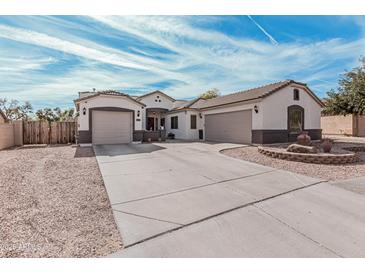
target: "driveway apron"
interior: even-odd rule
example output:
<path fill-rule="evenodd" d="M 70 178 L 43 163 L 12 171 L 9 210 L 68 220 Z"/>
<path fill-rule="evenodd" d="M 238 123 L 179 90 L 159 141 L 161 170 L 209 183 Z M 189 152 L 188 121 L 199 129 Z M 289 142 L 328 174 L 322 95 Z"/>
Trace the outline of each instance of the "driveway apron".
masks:
<path fill-rule="evenodd" d="M 201 221 L 267 198 L 320 182 L 320 180 L 232 158 L 220 154 L 219 150 L 241 145 L 193 142 L 189 143 L 163 143 L 119 145 L 102 145 L 94 147 L 97 159 L 124 244 L 126 248 L 163 234 Z"/>

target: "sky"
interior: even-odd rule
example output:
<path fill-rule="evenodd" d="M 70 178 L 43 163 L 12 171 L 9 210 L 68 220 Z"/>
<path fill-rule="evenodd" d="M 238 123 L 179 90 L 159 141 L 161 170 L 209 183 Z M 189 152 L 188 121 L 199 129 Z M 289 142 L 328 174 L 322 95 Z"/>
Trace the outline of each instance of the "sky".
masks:
<path fill-rule="evenodd" d="M 21 101 L 30 101 L 35 109 L 46 107 L 73 108 L 73 99 L 77 98 L 79 91 L 112 89 L 134 95 L 138 95 L 158 89 L 177 99 L 192 99 L 208 89 L 217 88 L 222 95 L 243 90 L 278 81 L 290 79 L 306 83 L 318 96 L 323 98 L 329 90 L 337 88 L 338 79 L 342 73 L 359 65 L 359 58 L 365 54 L 365 17 L 349 16 L 255 16 L 243 15 L 241 16 L 0 16 L 0 98 L 15 99 Z"/>

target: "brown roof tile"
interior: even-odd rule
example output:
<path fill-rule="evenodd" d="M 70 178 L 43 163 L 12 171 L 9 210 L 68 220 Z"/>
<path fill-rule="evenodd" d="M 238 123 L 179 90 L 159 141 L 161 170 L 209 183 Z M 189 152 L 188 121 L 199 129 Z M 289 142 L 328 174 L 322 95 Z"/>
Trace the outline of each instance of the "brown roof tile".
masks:
<path fill-rule="evenodd" d="M 270 95 L 275 92 L 291 84 L 295 83 L 306 87 L 311 94 L 314 99 L 321 105 L 323 105 L 321 101 L 305 84 L 293 81 L 294 80 L 286 80 L 251 89 L 238 92 L 210 99 L 204 101 L 200 100 L 190 106 L 192 108 L 206 108 L 223 105 L 230 104 L 238 102 L 248 101 L 256 99 L 260 99 Z"/>
<path fill-rule="evenodd" d="M 101 95 L 102 95 L 121 96 L 126 97 L 137 103 L 142 105 L 144 106 L 146 105 L 142 103 L 135 99 L 129 95 L 124 93 L 118 92 L 114 90 L 105 90 L 105 91 L 89 92 L 91 93 L 90 95 L 81 97 L 73 101 L 75 102 L 75 103 L 80 101 L 88 99 Z"/>
<path fill-rule="evenodd" d="M 144 97 L 151 95 L 155 93 L 160 93 L 167 97 L 172 101 L 176 101 L 175 99 L 163 92 L 158 90 L 156 90 L 151 92 L 150 92 L 142 95 L 137 98 L 137 100 L 139 100 L 143 98 Z"/>

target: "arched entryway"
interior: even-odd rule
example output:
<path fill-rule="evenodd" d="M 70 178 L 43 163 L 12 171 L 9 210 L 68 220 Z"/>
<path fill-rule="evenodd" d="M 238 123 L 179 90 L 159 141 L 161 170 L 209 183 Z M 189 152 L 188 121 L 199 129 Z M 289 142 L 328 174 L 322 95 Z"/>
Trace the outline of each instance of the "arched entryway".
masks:
<path fill-rule="evenodd" d="M 145 129 L 149 131 L 159 131 L 157 130 L 165 129 L 165 113 L 169 110 L 162 108 L 146 108 L 146 127 Z"/>
<path fill-rule="evenodd" d="M 304 108 L 298 105 L 293 105 L 288 107 L 288 111 L 287 120 L 288 129 L 289 141 L 295 141 L 298 135 L 305 129 L 304 124 Z"/>

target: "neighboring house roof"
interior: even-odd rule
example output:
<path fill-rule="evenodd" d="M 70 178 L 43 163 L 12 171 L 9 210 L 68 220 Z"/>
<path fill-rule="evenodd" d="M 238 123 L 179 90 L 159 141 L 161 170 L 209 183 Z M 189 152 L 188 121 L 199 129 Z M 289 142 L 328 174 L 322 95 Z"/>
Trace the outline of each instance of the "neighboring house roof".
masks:
<path fill-rule="evenodd" d="M 81 101 L 99 96 L 101 95 L 118 96 L 126 97 L 135 102 L 144 106 L 146 105 L 133 98 L 130 95 L 112 90 L 106 90 L 106 91 L 88 92 L 82 92 L 84 93 L 88 93 L 88 95 L 84 96 L 81 95 L 81 97 L 77 99 L 74 100 L 75 103 Z"/>
<path fill-rule="evenodd" d="M 156 90 L 151 92 L 150 92 L 140 96 L 137 99 L 138 101 L 145 97 L 149 96 L 156 93 L 159 93 L 165 96 L 171 100 L 171 101 L 175 102 L 176 100 L 163 92 L 159 91 L 160 90 Z"/>
<path fill-rule="evenodd" d="M 206 100 L 199 100 L 195 103 L 190 106 L 192 108 L 197 108 L 201 109 L 230 104 L 234 103 L 247 101 L 264 98 L 283 88 L 288 86 L 291 84 L 296 84 L 304 87 L 313 98 L 319 105 L 323 106 L 322 101 L 309 89 L 306 84 L 294 81 L 295 80 L 286 80 L 251 89 L 238 92 Z"/>
<path fill-rule="evenodd" d="M 4 121 L 7 122 L 8 120 L 7 116 L 6 116 L 2 110 L 0 108 L 0 116 L 3 117 Z"/>
<path fill-rule="evenodd" d="M 82 91 L 84 92 L 79 92 L 79 98 L 81 98 L 89 96 L 94 94 L 97 92 L 93 91 L 92 92 L 90 91 Z"/>

